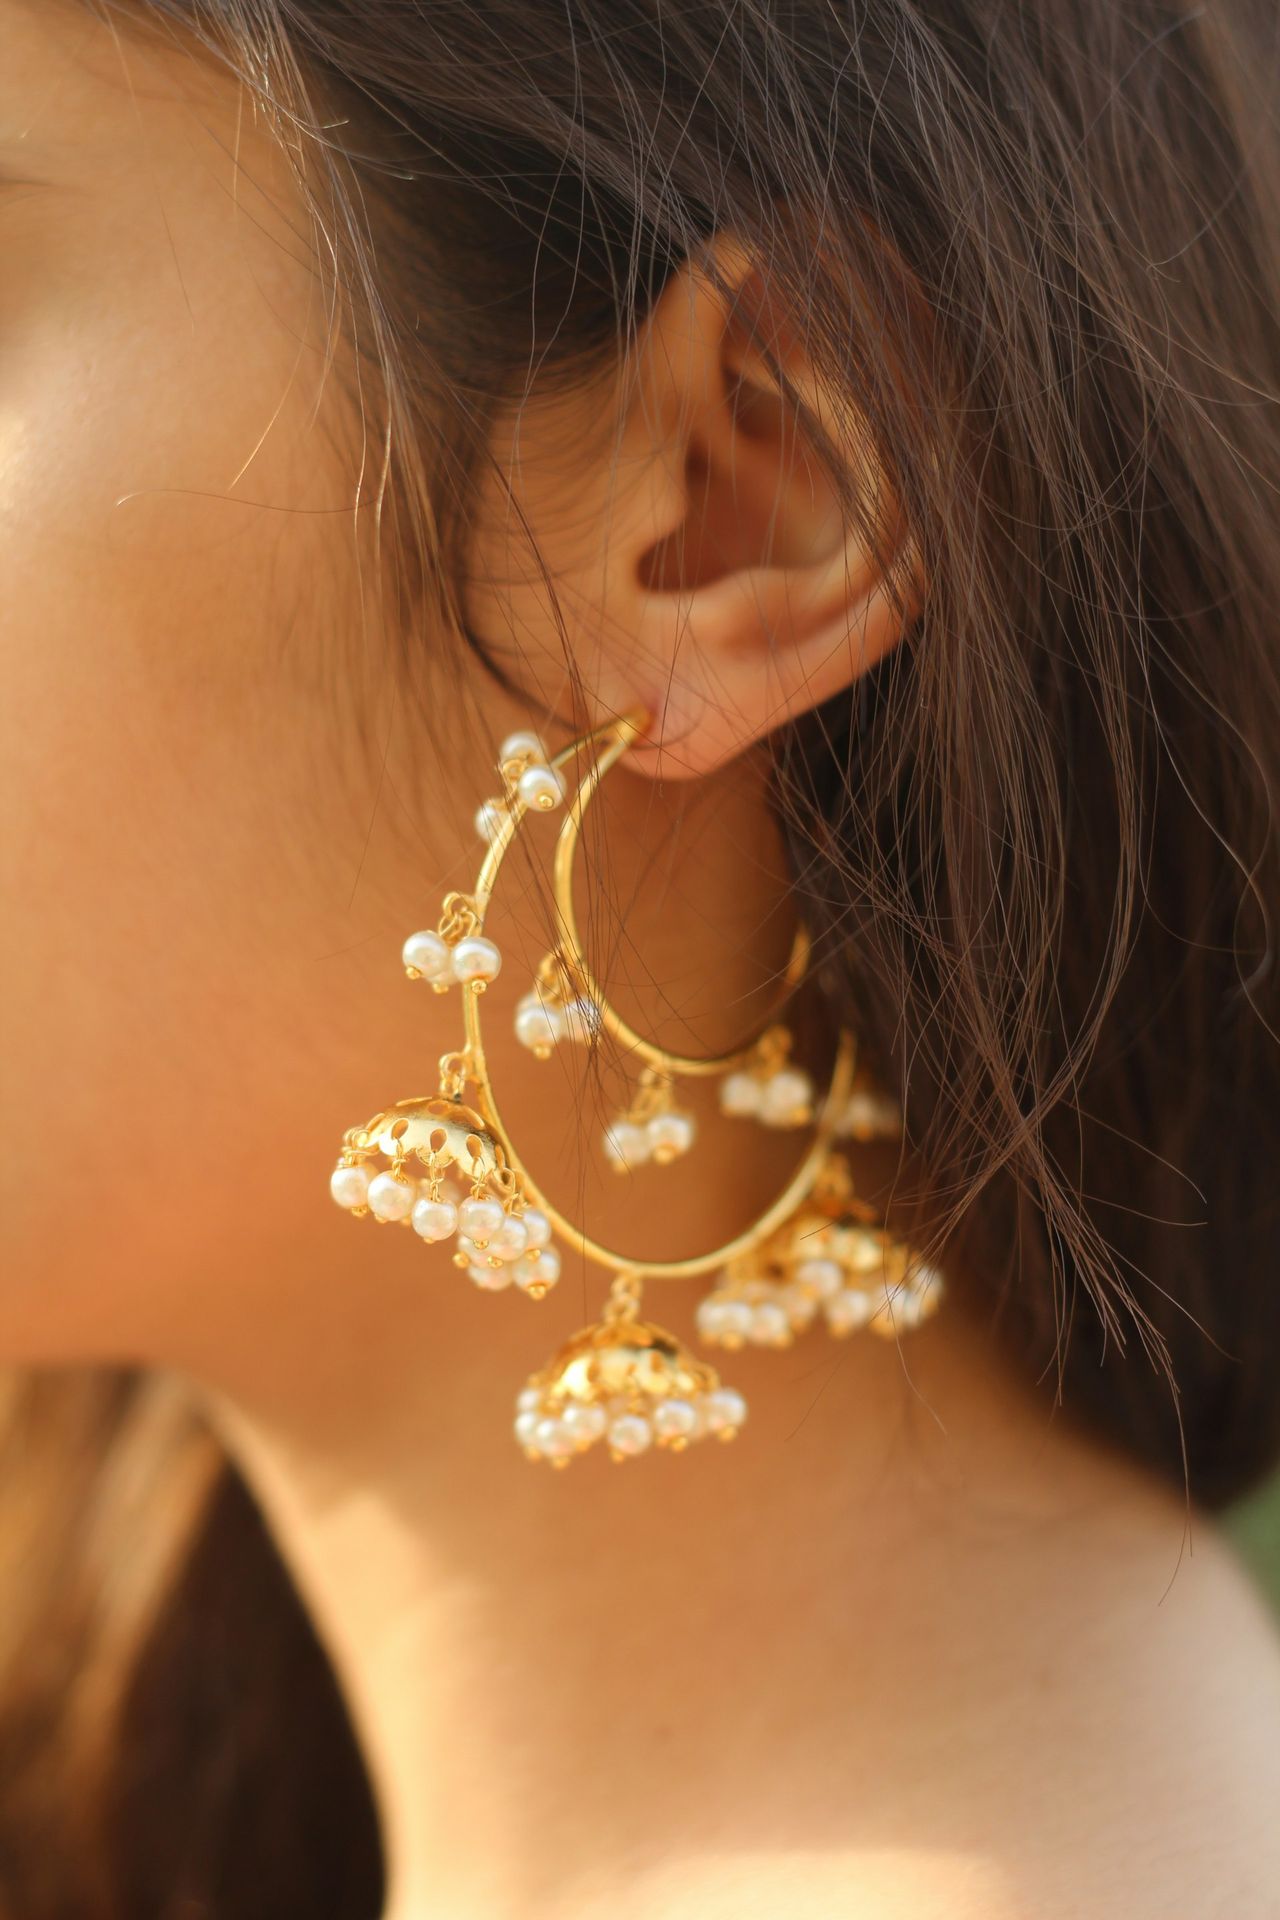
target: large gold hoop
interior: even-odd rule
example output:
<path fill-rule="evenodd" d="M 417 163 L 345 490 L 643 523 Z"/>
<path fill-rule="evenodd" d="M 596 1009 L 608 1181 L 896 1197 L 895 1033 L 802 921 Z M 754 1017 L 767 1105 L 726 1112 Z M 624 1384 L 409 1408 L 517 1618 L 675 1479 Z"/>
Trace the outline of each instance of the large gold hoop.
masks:
<path fill-rule="evenodd" d="M 751 1250 L 775 1231 L 805 1197 L 825 1159 L 847 1105 L 854 1075 L 856 1050 L 851 1032 L 841 1032 L 826 1096 L 817 1115 L 811 1143 L 771 1206 L 728 1242 L 702 1254 L 662 1262 L 620 1253 L 598 1241 L 556 1208 L 516 1150 L 498 1108 L 487 1066 L 481 1020 L 482 993 L 471 989 L 462 993 L 467 1077 L 476 1087 L 476 1108 L 521 1181 L 530 1200 L 546 1214 L 555 1232 L 584 1258 L 615 1273 L 642 1273 L 647 1280 L 680 1280 L 700 1276 Z M 716 1056 L 681 1056 L 645 1040 L 608 1003 L 583 954 L 572 897 L 572 865 L 587 810 L 603 778 L 643 730 L 647 715 L 635 713 L 619 717 L 580 737 L 555 756 L 550 763 L 561 775 L 590 748 L 598 749 L 566 798 L 567 816 L 556 843 L 552 879 L 564 961 L 577 988 L 592 1001 L 601 1026 L 620 1046 L 660 1072 L 676 1077 L 715 1077 L 748 1060 L 755 1042 Z M 478 916 L 485 917 L 504 859 L 516 836 L 518 820 L 511 813 L 498 822 L 480 869 L 473 898 Z M 792 991 L 807 967 L 809 942 L 803 930 L 796 940 L 784 979 L 784 992 Z"/>

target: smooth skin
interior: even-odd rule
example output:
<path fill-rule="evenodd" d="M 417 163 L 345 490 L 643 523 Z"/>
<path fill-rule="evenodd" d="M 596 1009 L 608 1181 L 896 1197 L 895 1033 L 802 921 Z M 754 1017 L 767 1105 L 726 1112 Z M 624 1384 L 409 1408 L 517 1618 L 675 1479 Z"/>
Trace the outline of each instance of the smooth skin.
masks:
<path fill-rule="evenodd" d="M 384 629 L 357 401 L 291 164 L 224 75 L 62 0 L 0 0 L 0 645 L 3 651 L 3 1269 L 0 1352 L 13 1365 L 144 1360 L 188 1380 L 249 1476 L 335 1661 L 375 1782 L 390 1854 L 389 1920 L 771 1920 L 1263 1917 L 1280 1913 L 1280 1655 L 1262 1608 L 1209 1524 L 1050 1417 L 952 1310 L 909 1343 L 808 1344 L 727 1367 L 754 1410 L 734 1449 L 554 1475 L 523 1463 L 509 1438 L 514 1389 L 599 1299 L 573 1270 L 545 1305 L 479 1296 L 410 1235 L 341 1218 L 324 1192 L 341 1129 L 423 1084 L 457 1033 L 457 1007 L 404 982 L 398 944 L 475 865 L 470 813 L 490 787 L 489 744 L 564 699 L 563 644 L 496 488 L 476 513 L 474 620 L 496 647 L 519 640 L 529 700 L 504 697 L 443 632 Z M 787 943 L 785 880 L 749 742 L 853 676 L 899 637 L 879 583 L 833 516 L 802 448 L 728 406 L 726 368 L 748 366 L 737 320 L 691 271 L 667 290 L 625 382 L 529 405 L 497 443 L 561 594 L 574 663 L 599 711 L 643 701 L 657 709 L 653 742 L 609 783 L 599 892 L 618 997 L 667 1040 L 712 1049 L 762 1000 Z M 708 1134 L 703 1180 L 608 1182 L 593 1170 L 595 1109 L 566 1062 L 539 1068 L 495 1022 L 491 1061 L 517 1137 L 538 1141 L 545 1179 L 623 1245 L 660 1219 L 664 1251 L 716 1243 L 777 1175 L 777 1143 Z M 546 941 L 532 890 L 505 931 L 513 993 Z M 671 1288 L 662 1316 L 687 1327 L 693 1293 Z"/>

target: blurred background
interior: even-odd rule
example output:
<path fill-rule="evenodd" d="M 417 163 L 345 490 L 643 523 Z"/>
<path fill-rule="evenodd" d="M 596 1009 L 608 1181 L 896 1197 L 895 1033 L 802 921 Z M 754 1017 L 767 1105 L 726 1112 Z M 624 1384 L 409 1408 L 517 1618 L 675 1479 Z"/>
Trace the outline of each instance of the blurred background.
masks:
<path fill-rule="evenodd" d="M 1238 1505 L 1227 1517 L 1228 1530 L 1245 1559 L 1251 1566 L 1267 1592 L 1276 1610 L 1280 1615 L 1280 1475 L 1260 1491 Z"/>

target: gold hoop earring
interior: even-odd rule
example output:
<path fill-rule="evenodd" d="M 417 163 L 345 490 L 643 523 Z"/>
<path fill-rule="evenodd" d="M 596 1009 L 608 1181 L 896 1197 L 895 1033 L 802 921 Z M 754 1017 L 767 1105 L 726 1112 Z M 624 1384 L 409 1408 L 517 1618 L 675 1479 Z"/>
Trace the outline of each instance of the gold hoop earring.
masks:
<path fill-rule="evenodd" d="M 856 1075 L 853 1036 L 840 1032 L 824 1096 L 790 1059 L 791 1032 L 777 1014 L 746 1045 L 709 1057 L 679 1055 L 640 1035 L 609 1002 L 586 957 L 573 902 L 572 875 L 584 819 L 603 779 L 644 729 L 646 716 L 635 712 L 592 730 L 551 758 L 533 733 L 513 734 L 498 752 L 503 793 L 480 807 L 476 825 L 487 845 L 473 892 L 447 894 L 437 927 L 409 936 L 401 953 L 407 972 L 441 993 L 461 989 L 463 1045 L 441 1059 L 438 1092 L 401 1101 L 346 1133 L 330 1189 L 344 1211 L 410 1226 L 427 1242 L 455 1242 L 454 1261 L 480 1288 L 544 1298 L 561 1275 L 560 1244 L 614 1276 L 605 1310 L 528 1381 L 516 1404 L 515 1437 L 528 1457 L 560 1466 L 602 1441 L 616 1461 L 659 1447 L 677 1452 L 707 1435 L 732 1440 L 746 1417 L 746 1402 L 673 1334 L 640 1317 L 644 1283 L 719 1275 L 697 1312 L 698 1331 L 709 1344 L 783 1346 L 820 1317 L 838 1337 L 865 1325 L 888 1335 L 922 1322 L 937 1307 L 942 1282 L 885 1230 L 855 1192 L 842 1139 L 881 1137 L 894 1127 L 893 1107 Z M 693 1122 L 675 1102 L 680 1079 L 719 1079 L 721 1112 L 778 1127 L 813 1126 L 812 1140 L 776 1196 L 747 1227 L 713 1250 L 679 1259 L 641 1260 L 608 1247 L 558 1209 L 516 1152 L 501 1114 L 486 1060 L 481 1011 L 484 989 L 501 971 L 502 955 L 484 926 L 506 853 L 531 815 L 564 812 L 552 860 L 556 936 L 515 1016 L 517 1038 L 543 1059 L 560 1043 L 609 1037 L 640 1069 L 631 1106 L 606 1133 L 605 1152 L 616 1166 L 664 1165 L 693 1147 Z M 782 1008 L 804 977 L 811 956 L 808 934 L 800 929 L 782 983 Z"/>

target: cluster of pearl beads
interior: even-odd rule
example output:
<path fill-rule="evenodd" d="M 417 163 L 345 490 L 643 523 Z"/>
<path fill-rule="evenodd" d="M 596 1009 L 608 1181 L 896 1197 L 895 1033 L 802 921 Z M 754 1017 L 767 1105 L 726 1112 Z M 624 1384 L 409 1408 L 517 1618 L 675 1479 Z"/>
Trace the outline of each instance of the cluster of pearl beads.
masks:
<path fill-rule="evenodd" d="M 626 1172 L 648 1163 L 667 1165 L 689 1151 L 696 1137 L 694 1116 L 681 1110 L 670 1108 L 641 1119 L 625 1115 L 618 1118 L 604 1131 L 603 1144 L 606 1157 L 615 1171 Z"/>
<path fill-rule="evenodd" d="M 708 1436 L 728 1441 L 734 1438 L 748 1416 L 745 1399 L 734 1389 L 720 1386 L 689 1396 L 648 1397 L 634 1394 L 611 1396 L 606 1402 L 569 1400 L 532 1386 L 518 1397 L 514 1431 L 517 1443 L 530 1460 L 544 1460 L 562 1469 L 576 1456 L 604 1441 L 614 1462 L 635 1458 L 655 1447 L 677 1452 Z"/>
<path fill-rule="evenodd" d="M 667 1165 L 688 1152 L 694 1144 L 697 1130 L 693 1115 L 675 1107 L 673 1077 L 650 1066 L 640 1076 L 628 1111 L 614 1119 L 604 1132 L 603 1145 L 606 1159 L 616 1171 L 627 1172 L 648 1163 Z"/>
<path fill-rule="evenodd" d="M 721 1112 L 728 1117 L 752 1119 L 769 1127 L 791 1129 L 807 1125 L 813 1117 L 815 1097 L 814 1083 L 808 1072 L 787 1063 L 784 1053 L 780 1059 L 763 1058 L 758 1065 L 731 1072 L 720 1082 L 719 1099 Z"/>
<path fill-rule="evenodd" d="M 482 986 L 498 977 L 503 959 L 496 943 L 481 933 L 469 933 L 451 942 L 439 931 L 423 930 L 409 936 L 402 947 L 402 960 L 409 978 L 428 980 L 441 993 L 453 985 Z"/>
<path fill-rule="evenodd" d="M 903 1124 L 901 1108 L 893 1098 L 870 1086 L 854 1088 L 835 1129 L 836 1137 L 850 1139 L 862 1143 L 897 1140 L 901 1137 Z"/>
<path fill-rule="evenodd" d="M 587 999 L 579 997 L 561 1001 L 536 987 L 521 999 L 516 1008 L 514 1023 L 517 1040 L 539 1059 L 548 1059 L 556 1045 L 569 1041 L 588 1045 L 600 1028 L 598 1009 Z"/>
<path fill-rule="evenodd" d="M 864 1328 L 888 1337 L 917 1328 L 941 1303 L 943 1280 L 935 1270 L 920 1263 L 908 1265 L 902 1248 L 882 1233 L 853 1228 L 832 1230 L 842 1252 L 813 1252 L 789 1264 L 787 1280 L 731 1276 L 701 1301 L 694 1317 L 699 1335 L 707 1344 L 734 1351 L 748 1345 L 785 1349 L 820 1316 L 833 1336 L 846 1337 Z"/>
<path fill-rule="evenodd" d="M 558 769 L 550 765 L 545 746 L 535 733 L 522 731 L 509 735 L 498 750 L 498 770 L 504 782 L 504 795 L 485 799 L 475 815 L 476 829 L 481 838 L 492 843 L 517 807 L 547 813 L 562 805 L 566 792 L 564 777 Z"/>
<path fill-rule="evenodd" d="M 483 1291 L 501 1291 L 513 1285 L 533 1299 L 543 1298 L 560 1278 L 560 1255 L 551 1244 L 552 1226 L 543 1211 L 532 1206 L 516 1207 L 484 1192 L 461 1198 L 456 1188 L 435 1176 L 413 1177 L 405 1170 L 378 1169 L 370 1160 L 340 1162 L 331 1177 L 330 1192 L 337 1205 L 356 1216 L 371 1214 L 378 1222 L 406 1224 L 427 1243 L 457 1242 L 454 1260 Z"/>

